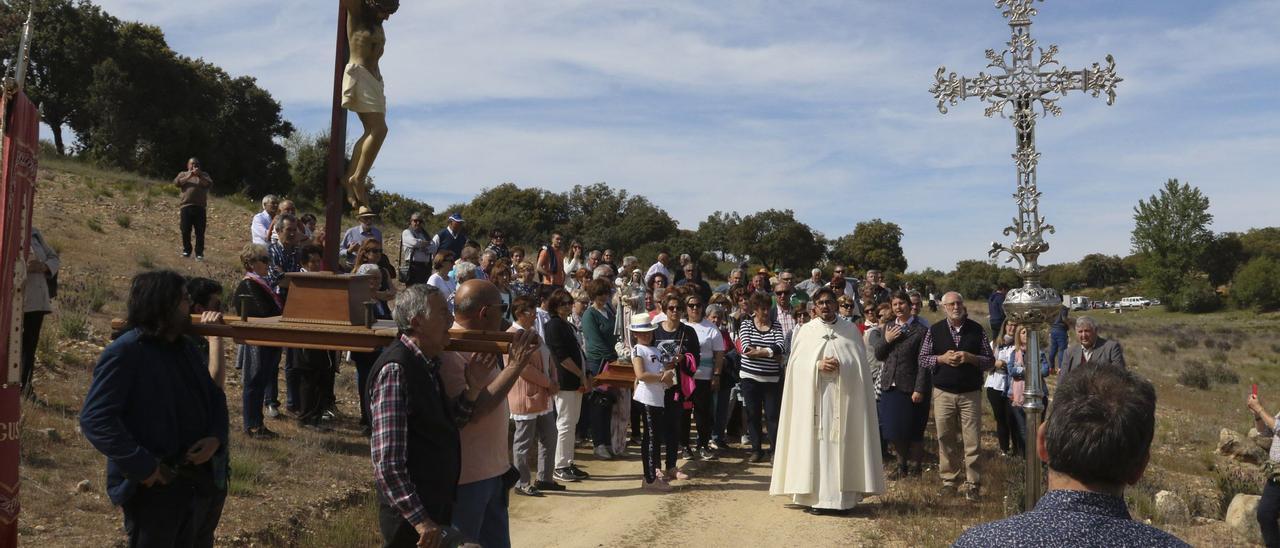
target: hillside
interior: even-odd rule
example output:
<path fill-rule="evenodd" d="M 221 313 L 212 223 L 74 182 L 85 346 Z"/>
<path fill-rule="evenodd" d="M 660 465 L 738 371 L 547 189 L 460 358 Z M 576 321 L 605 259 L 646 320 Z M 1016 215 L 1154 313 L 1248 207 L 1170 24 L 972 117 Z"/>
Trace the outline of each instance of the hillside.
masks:
<path fill-rule="evenodd" d="M 103 459 L 78 433 L 76 419 L 96 357 L 106 343 L 108 320 L 123 315 L 130 276 L 142 269 L 171 268 L 185 274 L 211 277 L 229 286 L 240 277 L 237 254 L 248 237 L 249 220 L 259 206 L 239 198 L 211 198 L 205 263 L 180 257 L 175 191 L 165 182 L 102 171 L 74 162 L 45 159 L 41 166 L 34 221 L 62 256 L 61 291 L 55 313 L 45 320 L 34 381 L 37 401 L 24 403 L 20 543 L 31 546 L 122 546 L 121 516 L 104 494 Z M 1102 335 L 1122 340 L 1130 367 L 1154 381 L 1160 398 L 1152 465 L 1144 480 L 1128 492 L 1131 510 L 1138 519 L 1149 519 L 1197 545 L 1219 545 L 1231 536 L 1221 519 L 1232 494 L 1261 489 L 1256 467 L 1242 467 L 1212 454 L 1220 427 L 1245 432 L 1249 426 L 1241 401 L 1255 381 L 1268 402 L 1280 397 L 1280 347 L 1273 340 L 1280 327 L 1280 314 L 1227 313 L 1193 316 L 1154 309 L 1117 316 L 1100 311 L 1089 312 L 1103 325 Z M 562 498 L 512 499 L 512 530 L 519 545 L 661 545 L 648 528 L 654 520 L 633 521 L 636 509 L 688 521 L 684 539 L 703 538 L 707 546 L 726 544 L 714 520 L 751 515 L 735 534 L 770 545 L 770 539 L 848 539 L 851 544 L 930 546 L 946 544 L 971 523 L 998 518 L 1017 463 L 997 457 L 989 412 L 984 410 L 984 454 L 988 455 L 988 493 L 980 507 L 933 499 L 934 481 L 928 477 L 891 484 L 889 493 L 871 500 L 866 514 L 837 522 L 800 516 L 767 497 L 768 467 L 748 465 L 741 455 L 730 455 L 696 468 L 703 475 L 678 494 L 659 500 L 619 484 L 631 485 L 640 468 L 634 457 L 612 463 L 581 460 L 606 482 L 587 482 Z M 280 418 L 269 423 L 283 438 L 264 442 L 240 436 L 239 372 L 228 368 L 228 402 L 232 417 L 232 489 L 218 532 L 220 545 L 366 546 L 378 543 L 371 506 L 368 447 L 353 418 L 358 416 L 352 367 L 345 365 L 338 378 L 340 416 L 332 434 L 314 434 Z M 1165 489 L 1184 497 L 1193 519 L 1184 524 L 1168 523 L 1155 513 L 1155 495 Z M 1206 378 L 1201 389 L 1189 388 L 1194 373 Z M 391 249 L 398 229 L 384 226 Z M 600 518 L 588 525 L 580 517 L 589 513 Z M 583 533 L 572 537 L 560 535 L 568 527 Z M 985 306 L 970 311 L 983 322 Z M 926 447 L 936 448 L 930 427 Z"/>
<path fill-rule="evenodd" d="M 45 320 L 34 378 L 37 401 L 24 403 L 23 429 L 21 543 L 30 546 L 106 546 L 124 539 L 119 511 L 112 507 L 104 491 L 103 458 L 78 434 L 76 416 L 87 389 L 95 359 L 107 341 L 109 320 L 123 315 L 130 277 L 142 269 L 170 268 L 187 275 L 211 277 L 229 287 L 241 277 L 238 252 L 248 238 L 249 219 L 258 209 L 257 205 L 233 198 L 210 198 L 205 263 L 181 257 L 175 189 L 162 181 L 151 181 L 125 174 L 104 172 L 76 162 L 45 159 L 41 164 L 34 221 L 61 255 L 60 293 L 55 313 Z M 287 544 L 305 530 L 317 515 L 364 501 L 370 481 L 367 444 L 352 417 L 358 417 L 353 369 L 343 369 L 338 379 L 340 417 L 332 434 L 319 435 L 297 428 L 292 421 L 276 420 L 269 426 L 283 435 L 281 441 L 259 442 L 240 435 L 239 372 L 229 366 L 226 390 L 231 411 L 233 476 L 230 497 L 219 530 L 219 538 L 229 543 Z"/>

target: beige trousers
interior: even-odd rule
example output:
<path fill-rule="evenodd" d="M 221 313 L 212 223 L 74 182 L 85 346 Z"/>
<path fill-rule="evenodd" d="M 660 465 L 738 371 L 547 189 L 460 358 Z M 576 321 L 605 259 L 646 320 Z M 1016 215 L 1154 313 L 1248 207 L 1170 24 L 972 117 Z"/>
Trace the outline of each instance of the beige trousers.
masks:
<path fill-rule="evenodd" d="M 960 477 L 961 454 L 963 449 L 964 483 L 980 485 L 980 475 L 978 467 L 980 452 L 981 418 L 981 390 L 963 393 L 950 393 L 934 388 L 932 392 L 932 404 L 939 446 L 939 475 L 944 485 L 956 486 Z"/>

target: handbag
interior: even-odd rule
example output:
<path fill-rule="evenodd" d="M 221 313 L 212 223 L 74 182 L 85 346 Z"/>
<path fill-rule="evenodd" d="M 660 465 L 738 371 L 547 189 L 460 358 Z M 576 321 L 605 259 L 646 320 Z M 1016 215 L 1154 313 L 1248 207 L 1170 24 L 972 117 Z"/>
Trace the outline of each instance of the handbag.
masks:
<path fill-rule="evenodd" d="M 48 291 L 48 296 L 51 300 L 57 296 L 58 286 L 58 275 L 56 274 L 46 275 L 46 279 Z"/>
<path fill-rule="evenodd" d="M 403 259 L 403 254 L 404 246 L 402 242 L 399 246 L 399 252 L 397 274 L 397 280 L 403 284 L 408 284 L 410 280 L 410 267 Z"/>

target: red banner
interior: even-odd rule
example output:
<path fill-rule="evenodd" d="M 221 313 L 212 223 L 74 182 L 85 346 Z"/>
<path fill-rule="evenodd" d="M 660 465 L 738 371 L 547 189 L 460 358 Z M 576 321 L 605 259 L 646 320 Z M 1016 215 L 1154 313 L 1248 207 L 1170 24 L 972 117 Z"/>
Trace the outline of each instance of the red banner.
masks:
<path fill-rule="evenodd" d="M 0 160 L 0 253 L 0 295 L 12 296 L 7 305 L 0 308 L 0 354 L 5 360 L 4 382 L 0 389 L 0 548 L 17 546 L 17 520 L 20 507 L 19 499 L 20 434 L 21 398 L 18 374 L 21 360 L 23 290 L 26 274 L 26 261 L 29 251 L 32 213 L 38 155 L 39 114 L 34 104 L 19 91 L 15 96 L 0 100 L 0 115 L 4 115 L 3 156 Z"/>

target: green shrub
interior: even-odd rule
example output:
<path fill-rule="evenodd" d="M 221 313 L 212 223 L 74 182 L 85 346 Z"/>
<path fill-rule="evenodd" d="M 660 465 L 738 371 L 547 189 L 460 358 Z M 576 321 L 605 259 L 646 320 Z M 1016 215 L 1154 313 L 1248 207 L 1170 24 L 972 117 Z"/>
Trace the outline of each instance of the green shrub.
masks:
<path fill-rule="evenodd" d="M 95 232 L 100 233 L 105 233 L 100 221 L 95 217 L 91 217 L 85 220 L 86 227 Z"/>
<path fill-rule="evenodd" d="M 1211 387 L 1212 381 L 1209 373 L 1203 365 L 1198 363 L 1186 363 L 1176 382 L 1187 387 L 1203 390 L 1207 390 Z"/>
<path fill-rule="evenodd" d="M 1232 467 L 1228 469 L 1219 469 L 1215 475 L 1215 481 L 1219 494 L 1219 505 L 1220 517 L 1224 519 L 1227 510 L 1231 502 L 1237 494 L 1245 494 L 1260 495 L 1262 490 L 1258 487 L 1266 481 L 1259 472 Z"/>
<path fill-rule="evenodd" d="M 256 458 L 261 457 L 256 451 L 245 451 L 240 455 L 233 454 L 230 466 L 230 475 L 228 481 L 228 493 L 233 496 L 248 496 L 255 493 L 264 480 L 262 463 Z"/>
<path fill-rule="evenodd" d="M 1207 369 L 1207 373 L 1213 383 L 1224 384 L 1238 384 L 1240 381 L 1239 375 L 1232 369 L 1228 366 L 1221 363 L 1216 363 Z"/>
<path fill-rule="evenodd" d="M 1223 305 L 1221 298 L 1207 280 L 1197 277 L 1186 280 L 1180 289 L 1169 298 L 1169 309 L 1175 311 L 1182 311 L 1192 313 L 1205 313 L 1217 310 Z"/>
<path fill-rule="evenodd" d="M 1176 350 L 1174 346 L 1168 343 L 1161 343 L 1157 345 L 1157 348 L 1161 354 L 1172 354 L 1176 352 Z"/>
<path fill-rule="evenodd" d="M 137 256 L 137 262 L 138 266 L 145 270 L 153 270 L 156 266 L 156 260 L 153 252 L 148 249 L 142 249 Z"/>
<path fill-rule="evenodd" d="M 90 332 L 90 324 L 88 316 L 77 306 L 63 306 L 58 314 L 58 334 L 65 340 L 83 340 L 87 338 Z"/>
<path fill-rule="evenodd" d="M 1266 256 L 1262 256 L 1252 260 L 1243 267 L 1236 275 L 1233 282 L 1231 294 L 1237 305 L 1242 308 L 1250 308 L 1262 311 L 1267 311 L 1280 309 L 1280 261 Z"/>
<path fill-rule="evenodd" d="M 107 302 L 114 298 L 112 291 L 106 284 L 95 284 L 86 284 L 82 295 L 87 309 L 94 313 L 101 312 Z"/>
<path fill-rule="evenodd" d="M 128 214 L 124 213 L 117 213 L 114 219 L 118 226 L 126 229 L 130 228 L 131 222 L 131 218 Z"/>

